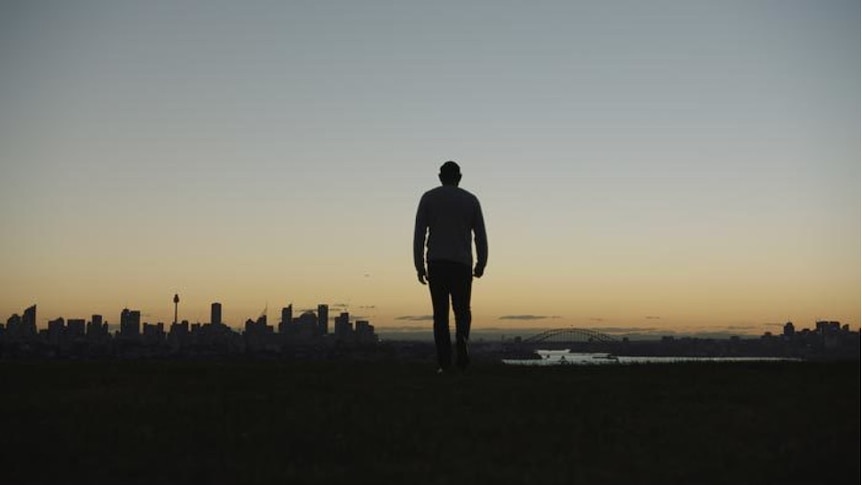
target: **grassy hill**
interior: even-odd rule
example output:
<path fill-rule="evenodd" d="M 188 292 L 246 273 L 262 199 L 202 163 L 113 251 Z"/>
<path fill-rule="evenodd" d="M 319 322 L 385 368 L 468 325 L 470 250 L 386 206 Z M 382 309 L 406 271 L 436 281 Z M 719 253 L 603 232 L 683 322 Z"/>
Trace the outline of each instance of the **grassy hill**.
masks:
<path fill-rule="evenodd" d="M 0 362 L 0 472 L 4 483 L 234 483 L 238 484 L 337 483 L 534 483 L 736 483 L 859 483 L 860 363 L 822 363 L 688 364 L 546 368 L 519 368 L 488 364 L 476 365 L 468 374 L 436 375 L 431 362 L 159 362 Z"/>

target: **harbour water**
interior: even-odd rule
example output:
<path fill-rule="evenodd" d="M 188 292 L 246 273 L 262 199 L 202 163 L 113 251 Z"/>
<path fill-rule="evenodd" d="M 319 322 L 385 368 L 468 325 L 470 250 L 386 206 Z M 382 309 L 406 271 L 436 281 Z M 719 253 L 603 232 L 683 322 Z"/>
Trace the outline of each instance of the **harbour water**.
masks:
<path fill-rule="evenodd" d="M 508 365 L 537 366 L 584 365 L 601 365 L 652 364 L 663 364 L 689 362 L 753 362 L 776 361 L 797 361 L 801 359 L 768 357 L 685 357 L 663 356 L 618 356 L 606 353 L 578 353 L 567 350 L 537 350 L 538 359 L 503 359 L 503 363 Z"/>

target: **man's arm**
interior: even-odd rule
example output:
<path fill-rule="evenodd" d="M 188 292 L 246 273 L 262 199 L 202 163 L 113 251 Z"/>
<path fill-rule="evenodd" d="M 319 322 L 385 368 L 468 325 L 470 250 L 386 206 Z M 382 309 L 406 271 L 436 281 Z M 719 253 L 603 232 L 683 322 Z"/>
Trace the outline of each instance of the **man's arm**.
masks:
<path fill-rule="evenodd" d="M 474 272 L 474 276 L 479 278 L 483 275 L 485 267 L 487 263 L 488 253 L 488 247 L 486 231 L 481 206 L 477 199 L 476 209 L 476 213 L 473 224 L 474 240 L 476 248 L 477 260 Z"/>
<path fill-rule="evenodd" d="M 416 215 L 414 230 L 413 245 L 413 251 L 414 265 L 416 269 L 419 282 L 424 285 L 426 283 L 425 279 L 426 275 L 424 256 L 425 243 L 428 223 L 427 216 L 426 200 L 424 195 L 420 200 Z"/>

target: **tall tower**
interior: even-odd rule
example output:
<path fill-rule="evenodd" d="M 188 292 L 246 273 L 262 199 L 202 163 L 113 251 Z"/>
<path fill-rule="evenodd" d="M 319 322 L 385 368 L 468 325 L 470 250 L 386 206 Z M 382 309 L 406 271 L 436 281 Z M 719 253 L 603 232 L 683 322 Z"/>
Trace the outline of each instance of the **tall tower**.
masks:
<path fill-rule="evenodd" d="M 175 305 L 175 315 L 174 322 L 172 323 L 176 324 L 178 321 L 178 304 L 180 300 L 178 294 L 175 294 L 173 301 Z"/>
<path fill-rule="evenodd" d="M 35 304 L 25 309 L 22 320 L 22 331 L 21 333 L 27 337 L 34 337 L 37 335 L 36 318 L 36 306 Z"/>
<path fill-rule="evenodd" d="M 211 304 L 211 314 L 210 323 L 214 325 L 218 325 L 222 324 L 222 306 L 220 302 L 215 302 Z"/>
<path fill-rule="evenodd" d="M 282 334 L 287 333 L 289 328 L 293 321 L 292 312 L 292 303 L 286 307 L 282 308 L 281 315 L 281 321 L 279 325 L 278 331 Z"/>
<path fill-rule="evenodd" d="M 326 335 L 328 332 L 328 304 L 319 304 L 317 318 L 318 316 L 318 333 L 321 335 Z"/>

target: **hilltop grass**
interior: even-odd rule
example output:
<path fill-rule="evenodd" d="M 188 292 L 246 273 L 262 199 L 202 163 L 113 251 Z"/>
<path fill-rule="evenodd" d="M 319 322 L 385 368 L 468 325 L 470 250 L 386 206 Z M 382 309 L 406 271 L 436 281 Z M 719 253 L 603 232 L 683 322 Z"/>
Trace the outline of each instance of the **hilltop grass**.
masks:
<path fill-rule="evenodd" d="M 0 363 L 0 467 L 4 483 L 214 483 L 218 484 L 357 483 L 547 484 L 552 483 L 859 483 L 860 377 L 858 363 L 710 363 L 552 368 L 518 368 L 487 364 L 475 366 L 467 375 L 436 375 L 430 363 L 117 362 L 91 363 L 60 362 Z"/>

